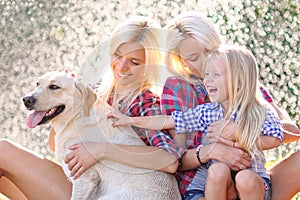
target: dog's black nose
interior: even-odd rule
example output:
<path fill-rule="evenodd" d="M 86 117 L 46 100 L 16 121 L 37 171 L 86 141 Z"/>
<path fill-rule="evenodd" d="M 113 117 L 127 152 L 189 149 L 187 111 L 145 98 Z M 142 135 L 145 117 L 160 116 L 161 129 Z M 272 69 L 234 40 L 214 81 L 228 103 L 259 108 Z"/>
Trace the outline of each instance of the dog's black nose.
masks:
<path fill-rule="evenodd" d="M 24 105 L 28 108 L 33 108 L 31 107 L 35 104 L 36 100 L 33 96 L 25 96 L 23 99 L 23 101 Z"/>

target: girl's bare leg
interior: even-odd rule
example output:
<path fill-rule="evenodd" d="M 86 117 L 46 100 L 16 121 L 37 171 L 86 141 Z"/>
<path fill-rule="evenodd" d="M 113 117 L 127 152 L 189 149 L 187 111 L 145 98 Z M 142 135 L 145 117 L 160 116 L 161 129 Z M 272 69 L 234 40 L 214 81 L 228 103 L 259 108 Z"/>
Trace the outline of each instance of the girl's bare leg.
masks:
<path fill-rule="evenodd" d="M 26 149 L 10 141 L 6 140 L 0 140 L 0 168 L 2 171 L 2 176 L 6 178 L 16 186 L 28 199 L 33 200 L 38 200 L 42 199 L 45 200 L 50 199 L 48 200 L 58 199 L 62 200 L 66 199 L 70 199 L 71 195 L 72 187 L 71 183 L 67 181 L 67 179 L 61 167 L 55 163 L 47 159 L 42 158 L 38 156 Z M 11 191 L 3 191 L 4 194 L 9 194 Z M 13 186 L 12 189 L 16 189 Z"/>
<path fill-rule="evenodd" d="M 235 178 L 236 182 L 236 188 L 239 195 L 240 199 L 245 200 L 243 199 L 252 200 L 263 200 L 265 192 L 263 180 L 262 179 L 258 174 L 251 170 L 248 169 L 238 172 Z"/>
<path fill-rule="evenodd" d="M 272 187 L 272 200 L 286 200 L 290 199 L 299 192 L 300 192 L 300 170 L 299 172 L 300 164 L 300 151 L 298 151 L 293 154 L 274 166 L 273 168 L 269 170 L 271 175 Z"/>
<path fill-rule="evenodd" d="M 236 197 L 236 193 L 234 184 L 232 179 L 231 176 L 230 168 L 225 164 L 220 162 L 217 162 L 210 166 L 208 170 L 208 175 L 206 187 L 205 192 L 205 198 L 208 199 L 212 200 L 214 199 L 218 200 L 225 199 L 223 200 L 230 199 L 235 199 Z"/>

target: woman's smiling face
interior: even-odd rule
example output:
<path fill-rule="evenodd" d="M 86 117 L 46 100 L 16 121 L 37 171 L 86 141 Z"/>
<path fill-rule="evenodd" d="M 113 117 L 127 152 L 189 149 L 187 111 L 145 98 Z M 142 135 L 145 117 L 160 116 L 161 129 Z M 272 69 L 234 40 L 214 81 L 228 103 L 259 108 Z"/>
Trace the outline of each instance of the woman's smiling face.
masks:
<path fill-rule="evenodd" d="M 113 71 L 116 83 L 123 85 L 131 83 L 140 79 L 140 78 L 144 73 L 144 67 L 146 60 L 145 50 L 143 46 L 138 43 L 134 42 L 135 43 L 125 43 L 121 44 L 115 52 L 112 58 L 111 67 Z"/>
<path fill-rule="evenodd" d="M 181 58 L 181 62 L 187 67 L 188 67 L 191 72 L 195 75 L 202 79 L 203 79 L 202 71 L 203 69 L 203 61 L 205 57 L 206 50 L 202 44 L 197 40 L 193 38 L 190 37 L 181 41 L 178 47 L 179 53 Z"/>

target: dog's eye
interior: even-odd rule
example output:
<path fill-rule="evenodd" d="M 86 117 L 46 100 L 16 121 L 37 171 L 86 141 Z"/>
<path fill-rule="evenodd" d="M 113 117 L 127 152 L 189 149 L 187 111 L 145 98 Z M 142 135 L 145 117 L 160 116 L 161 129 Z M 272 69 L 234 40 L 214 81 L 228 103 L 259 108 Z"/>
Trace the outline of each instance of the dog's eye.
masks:
<path fill-rule="evenodd" d="M 39 82 L 36 82 L 36 87 L 37 87 L 41 84 Z"/>
<path fill-rule="evenodd" d="M 49 89 L 53 90 L 60 89 L 60 87 L 56 85 L 51 85 L 50 84 Z"/>

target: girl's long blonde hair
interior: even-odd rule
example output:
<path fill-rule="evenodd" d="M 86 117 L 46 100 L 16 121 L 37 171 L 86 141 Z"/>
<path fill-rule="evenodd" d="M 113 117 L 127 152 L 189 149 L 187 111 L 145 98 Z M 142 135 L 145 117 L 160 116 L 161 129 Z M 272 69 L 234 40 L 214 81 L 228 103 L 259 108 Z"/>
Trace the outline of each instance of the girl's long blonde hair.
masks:
<path fill-rule="evenodd" d="M 158 50 L 159 50 L 158 36 L 160 28 L 159 24 L 154 21 L 144 17 L 134 17 L 127 20 L 116 27 L 112 34 L 110 42 L 110 57 L 112 58 L 115 52 L 122 44 L 127 43 L 132 43 L 136 42 L 143 46 L 145 51 L 145 65 L 140 67 L 144 67 L 144 74 L 141 74 L 140 79 L 133 82 L 129 84 L 126 91 L 118 91 L 118 86 L 114 79 L 113 73 L 110 67 L 104 74 L 102 78 L 100 86 L 98 88 L 99 96 L 107 101 L 111 94 L 118 92 L 118 98 L 115 94 L 113 97 L 113 106 L 117 109 L 121 100 L 123 105 L 122 109 L 128 109 L 128 108 L 134 100 L 141 92 L 143 90 L 147 88 L 151 89 L 151 87 L 155 85 L 159 76 L 159 71 L 158 64 L 161 57 Z"/>
<path fill-rule="evenodd" d="M 242 46 L 230 45 L 223 45 L 211 54 L 206 60 L 204 64 L 204 69 L 208 59 L 212 62 L 216 59 L 221 59 L 225 61 L 227 69 L 227 74 L 228 102 L 228 109 L 225 115 L 225 119 L 228 123 L 232 114 L 236 114 L 236 122 L 237 126 L 236 133 L 236 140 L 244 150 L 248 152 L 251 156 L 258 157 L 263 157 L 260 146 L 260 137 L 262 133 L 262 128 L 266 115 L 266 103 L 262 96 L 261 92 L 259 90 L 259 72 L 256 60 L 251 51 Z"/>
<path fill-rule="evenodd" d="M 191 78 L 192 73 L 180 60 L 181 57 L 179 52 L 178 47 L 181 41 L 188 38 L 193 38 L 200 42 L 203 46 L 206 52 L 208 52 L 216 49 L 222 44 L 222 40 L 218 30 L 209 18 L 199 12 L 191 11 L 179 15 L 171 21 L 170 21 L 166 27 L 168 31 L 166 35 L 167 35 L 165 47 L 167 52 L 166 58 L 166 62 L 171 73 L 177 76 L 181 76 L 190 82 L 194 82 L 196 80 Z"/>

